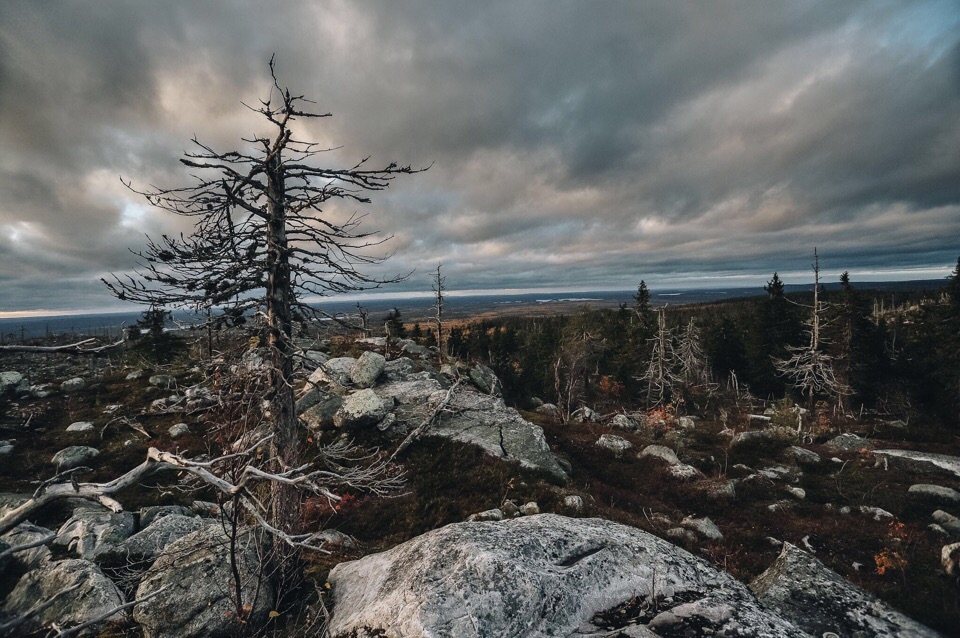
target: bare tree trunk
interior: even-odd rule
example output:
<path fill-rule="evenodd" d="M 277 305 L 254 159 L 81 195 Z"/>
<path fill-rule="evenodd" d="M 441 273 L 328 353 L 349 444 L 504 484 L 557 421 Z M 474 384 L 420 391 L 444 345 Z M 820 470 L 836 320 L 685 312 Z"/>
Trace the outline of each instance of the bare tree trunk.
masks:
<path fill-rule="evenodd" d="M 276 471 L 281 472 L 300 466 L 302 457 L 297 432 L 297 419 L 293 386 L 292 299 L 283 177 L 281 159 L 277 154 L 268 163 L 268 178 L 267 269 L 268 273 L 267 294 L 268 345 L 270 350 L 271 378 L 271 412 L 273 438 L 271 445 L 271 454 L 278 464 Z M 301 495 L 294 486 L 275 483 L 271 487 L 272 514 L 271 521 L 272 525 L 288 534 L 298 534 L 300 526 Z M 296 561 L 288 560 L 295 551 L 288 547 L 280 547 L 281 554 L 279 558 L 283 571 L 296 568 Z"/>
<path fill-rule="evenodd" d="M 434 278 L 435 308 L 435 321 L 437 341 L 441 362 L 444 354 L 443 314 L 445 279 L 441 274 L 441 264 L 438 263 L 437 269 Z"/>

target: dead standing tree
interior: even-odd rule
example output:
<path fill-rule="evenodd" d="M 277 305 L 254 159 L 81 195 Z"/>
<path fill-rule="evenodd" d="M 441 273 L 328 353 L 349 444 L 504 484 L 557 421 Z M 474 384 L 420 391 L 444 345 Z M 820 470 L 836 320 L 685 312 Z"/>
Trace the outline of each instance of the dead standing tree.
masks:
<path fill-rule="evenodd" d="M 191 186 L 135 190 L 156 207 L 197 220 L 192 234 L 147 241 L 135 275 L 104 282 L 119 299 L 152 305 L 189 308 L 201 312 L 212 306 L 221 309 L 226 317 L 238 319 L 253 312 L 263 324 L 268 354 L 270 442 L 273 474 L 282 475 L 303 467 L 303 444 L 298 437 L 293 385 L 295 347 L 292 340 L 293 325 L 315 319 L 324 313 L 308 305 L 303 298 L 374 288 L 403 278 L 371 278 L 360 271 L 362 266 L 380 263 L 387 256 L 371 256 L 371 249 L 388 240 L 357 229 L 363 217 L 355 214 L 342 221 L 322 214 L 326 204 L 333 201 L 369 203 L 368 192 L 385 190 L 396 176 L 418 171 L 392 163 L 382 168 L 367 168 L 368 157 L 347 168 L 321 168 L 312 163 L 319 154 L 333 150 L 296 138 L 292 126 L 296 120 L 329 117 L 306 110 L 312 102 L 279 85 L 271 58 L 272 85 L 269 96 L 255 107 L 244 105 L 264 119 L 270 133 L 242 139 L 249 146 L 244 150 L 218 151 L 194 138 L 195 149 L 179 161 L 196 172 Z M 299 535 L 302 500 L 295 484 L 277 481 L 271 482 L 270 526 L 292 536 Z"/>
<path fill-rule="evenodd" d="M 843 382 L 837 379 L 833 365 L 833 358 L 823 350 L 824 342 L 822 331 L 825 319 L 825 305 L 820 296 L 820 274 L 818 253 L 815 248 L 814 253 L 813 268 L 815 277 L 812 306 L 809 306 L 810 316 L 806 322 L 808 342 L 805 346 L 789 347 L 790 356 L 785 359 L 778 359 L 773 362 L 777 371 L 806 396 L 808 409 L 813 409 L 816 395 L 826 395 L 840 403 L 840 399 L 850 391 Z"/>
<path fill-rule="evenodd" d="M 445 278 L 441 273 L 441 269 L 442 263 L 438 263 L 436 272 L 433 276 L 432 288 L 435 298 L 435 302 L 434 306 L 435 314 L 434 320 L 437 340 L 437 346 L 439 350 L 441 361 L 444 354 L 443 313 L 444 304 Z"/>
<path fill-rule="evenodd" d="M 652 344 L 650 359 L 646 370 L 640 379 L 645 382 L 647 387 L 647 405 L 652 408 L 663 404 L 670 395 L 674 387 L 682 383 L 682 379 L 674 372 L 677 362 L 677 358 L 673 343 L 673 331 L 666 327 L 665 309 L 660 307 L 657 311 L 657 332 L 651 340 Z"/>

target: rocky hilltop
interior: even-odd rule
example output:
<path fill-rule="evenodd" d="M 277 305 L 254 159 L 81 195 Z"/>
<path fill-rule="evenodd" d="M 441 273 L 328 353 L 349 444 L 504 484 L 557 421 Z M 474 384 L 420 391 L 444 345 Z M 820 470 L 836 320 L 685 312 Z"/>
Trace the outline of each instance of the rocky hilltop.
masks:
<path fill-rule="evenodd" d="M 322 531 L 322 551 L 308 558 L 307 578 L 323 593 L 300 611 L 278 610 L 260 559 L 274 540 L 244 520 L 236 537 L 228 534 L 236 513 L 208 493 L 179 491 L 159 478 L 129 486 L 109 499 L 60 498 L 2 530 L 0 542 L 0 634 L 24 636 L 73 627 L 79 635 L 96 635 L 108 628 L 148 638 L 239 635 L 232 600 L 238 590 L 249 603 L 243 621 L 283 635 L 299 635 L 290 618 L 329 613 L 328 634 L 335 637 L 506 636 L 934 636 L 960 633 L 956 579 L 960 573 L 960 459 L 940 450 L 905 449 L 898 424 L 807 441 L 785 424 L 785 405 L 723 422 L 699 414 L 674 417 L 627 411 L 601 415 L 585 406 L 565 422 L 549 403 L 524 412 L 505 404 L 497 376 L 486 366 L 450 361 L 438 367 L 436 353 L 411 341 L 361 340 L 314 345 L 303 357 L 297 406 L 305 440 L 313 444 L 355 440 L 405 468 L 405 486 L 388 499 L 358 494 L 333 508 L 311 501 L 306 526 Z M 118 360 L 76 363 L 69 370 L 49 368 L 24 355 L 0 359 L 3 439 L 0 443 L 0 525 L 47 490 L 69 489 L 43 480 L 71 468 L 85 467 L 84 480 L 108 481 L 141 463 L 151 447 L 202 460 L 213 433 L 209 370 L 195 367 L 137 368 Z M 240 365 L 260 366 L 258 353 L 252 349 Z"/>

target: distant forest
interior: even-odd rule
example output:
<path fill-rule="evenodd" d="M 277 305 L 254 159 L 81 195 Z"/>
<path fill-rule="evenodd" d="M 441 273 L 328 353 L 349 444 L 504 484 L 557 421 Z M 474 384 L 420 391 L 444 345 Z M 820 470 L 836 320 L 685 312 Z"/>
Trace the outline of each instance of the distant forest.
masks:
<path fill-rule="evenodd" d="M 451 328 L 447 345 L 452 356 L 486 362 L 502 379 L 508 400 L 526 408 L 539 399 L 572 411 L 587 406 L 599 412 L 629 406 L 642 409 L 669 407 L 680 413 L 703 412 L 716 397 L 732 393 L 770 401 L 789 398 L 802 405 L 852 414 L 870 413 L 908 419 L 921 416 L 956 429 L 960 421 L 960 259 L 956 270 L 941 289 L 899 294 L 897 306 L 887 307 L 884 293 L 859 287 L 844 274 L 839 289 L 800 293 L 787 293 L 776 273 L 767 284 L 765 297 L 656 309 L 643 282 L 632 304 L 622 304 L 618 310 L 584 308 L 573 314 L 548 317 L 507 317 L 482 320 Z M 812 347 L 818 364 L 828 366 L 826 384 L 801 377 L 783 366 L 795 353 L 810 354 L 814 318 L 819 335 Z M 430 330 L 417 324 L 408 335 L 428 346 L 435 342 Z"/>

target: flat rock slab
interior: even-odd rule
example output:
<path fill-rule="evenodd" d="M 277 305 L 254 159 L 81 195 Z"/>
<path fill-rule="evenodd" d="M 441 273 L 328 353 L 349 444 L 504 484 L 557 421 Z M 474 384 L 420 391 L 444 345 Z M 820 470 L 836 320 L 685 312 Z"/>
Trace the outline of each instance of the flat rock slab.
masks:
<path fill-rule="evenodd" d="M 329 633 L 334 637 L 388 635 L 397 638 L 429 636 L 436 638 L 502 638 L 520 636 L 535 638 L 613 635 L 667 636 L 712 634 L 778 638 L 808 636 L 794 625 L 762 607 L 742 584 L 686 551 L 641 530 L 601 519 L 575 519 L 546 513 L 498 522 L 457 523 L 429 532 L 388 551 L 337 565 L 330 574 L 335 604 Z"/>
<path fill-rule="evenodd" d="M 811 555 L 788 543 L 784 543 L 781 554 L 771 566 L 751 583 L 750 588 L 763 603 L 776 610 L 785 617 L 815 636 L 826 635 L 828 631 L 841 636 L 869 636 L 873 638 L 897 638 L 909 636 L 914 638 L 937 637 L 938 633 L 892 609 L 832 571 Z"/>
<path fill-rule="evenodd" d="M 909 464 L 921 467 L 930 468 L 935 467 L 950 473 L 956 477 L 960 478 L 960 457 L 952 456 L 941 454 L 907 450 L 890 449 L 878 450 L 874 454 L 899 459 Z"/>
<path fill-rule="evenodd" d="M 516 410 L 505 406 L 502 398 L 465 389 L 454 394 L 449 405 L 452 414 L 443 414 L 427 432 L 434 435 L 476 445 L 492 456 L 519 463 L 523 467 L 544 471 L 555 480 L 564 482 L 567 477 L 549 448 L 542 429 L 522 418 Z M 432 396 L 431 403 L 439 403 L 446 391 L 442 391 Z"/>

